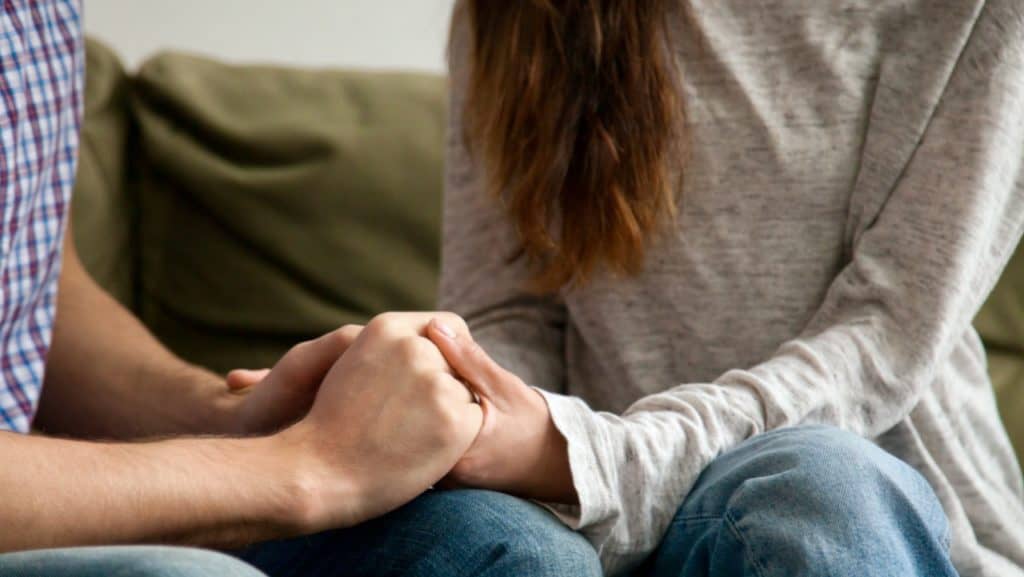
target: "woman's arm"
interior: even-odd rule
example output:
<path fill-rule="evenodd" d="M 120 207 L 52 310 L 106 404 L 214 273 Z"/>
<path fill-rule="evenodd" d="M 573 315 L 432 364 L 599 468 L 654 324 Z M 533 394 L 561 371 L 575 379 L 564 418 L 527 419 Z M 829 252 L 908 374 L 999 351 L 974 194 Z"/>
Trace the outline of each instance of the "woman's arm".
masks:
<path fill-rule="evenodd" d="M 640 400 L 622 416 L 592 412 L 581 400 L 547 393 L 552 420 L 568 441 L 568 457 L 580 506 L 573 520 L 600 551 L 608 569 L 614 571 L 644 558 L 657 544 L 674 511 L 705 466 L 717 455 L 756 433 L 797 424 L 830 423 L 871 438 L 887 430 L 907 416 L 969 325 L 1021 236 L 1024 219 L 1024 17 L 1015 2 L 990 0 L 983 8 L 928 122 L 914 155 L 872 223 L 856 238 L 850 263 L 835 280 L 822 305 L 801 336 L 783 345 L 773 357 L 751 369 L 729 371 L 712 383 L 686 384 Z M 520 344 L 524 339 L 508 333 L 506 343 Z M 674 472 L 650 477 L 649 471 Z"/>
<path fill-rule="evenodd" d="M 751 369 L 729 371 L 712 383 L 683 385 L 640 400 L 621 417 L 593 412 L 578 400 L 548 394 L 553 420 L 567 438 L 574 481 L 581 502 L 578 525 L 600 549 L 609 567 L 626 565 L 643 557 L 656 545 L 675 509 L 664 504 L 681 502 L 702 470 L 714 457 L 756 433 L 798 424 L 829 423 L 871 438 L 889 430 L 912 411 L 957 342 L 962 339 L 1021 236 L 1024 217 L 1024 15 L 1016 2 L 991 0 L 984 7 L 913 156 L 873 223 L 855 240 L 851 262 L 834 280 L 822 305 L 801 336 L 783 345 L 775 355 Z M 662 476 L 648 477 L 643 471 L 676 471 Z M 644 462 L 644 466 L 623 466 L 630 458 Z"/>

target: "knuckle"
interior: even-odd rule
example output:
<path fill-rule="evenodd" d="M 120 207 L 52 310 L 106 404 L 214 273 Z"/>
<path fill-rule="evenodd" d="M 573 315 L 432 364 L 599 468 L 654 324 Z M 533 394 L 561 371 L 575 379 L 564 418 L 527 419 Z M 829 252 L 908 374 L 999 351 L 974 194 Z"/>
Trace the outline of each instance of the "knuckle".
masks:
<path fill-rule="evenodd" d="M 446 404 L 438 407 L 436 419 L 437 432 L 439 436 L 447 445 L 458 441 L 461 436 L 460 420 L 458 417 L 457 411 L 452 408 L 450 404 Z"/>
<path fill-rule="evenodd" d="M 348 347 L 350 342 L 340 330 L 335 330 L 327 334 L 323 337 L 327 345 L 333 350 L 342 350 Z"/>
<path fill-rule="evenodd" d="M 458 399 L 457 395 L 461 392 L 456 388 L 463 388 L 461 384 L 448 374 L 440 372 L 433 372 L 426 375 L 422 380 L 422 393 L 429 403 L 431 410 L 444 419 L 450 419 L 452 408 Z"/>
<path fill-rule="evenodd" d="M 291 347 L 286 354 L 285 358 L 303 357 L 313 346 L 312 341 L 304 341 L 296 344 Z"/>
<path fill-rule="evenodd" d="M 481 368 L 488 374 L 494 376 L 496 365 L 492 362 L 491 358 L 481 345 L 472 339 L 468 339 L 465 345 L 466 355 L 477 365 Z"/>
<path fill-rule="evenodd" d="M 466 343 L 465 346 L 466 353 L 472 357 L 481 358 L 487 358 L 487 354 L 479 344 L 474 340 L 469 339 Z"/>
<path fill-rule="evenodd" d="M 450 394 L 450 390 L 452 385 L 452 377 L 443 372 L 430 372 L 423 379 L 428 398 L 439 406 L 444 407 Z"/>
<path fill-rule="evenodd" d="M 349 323 L 342 326 L 337 331 L 344 334 L 357 334 L 362 331 L 365 327 L 364 325 L 358 324 Z"/>
<path fill-rule="evenodd" d="M 341 327 L 333 332 L 332 335 L 336 343 L 343 348 L 347 348 L 349 346 L 357 339 L 363 328 L 361 325 L 348 324 Z"/>
<path fill-rule="evenodd" d="M 448 325 L 458 333 L 467 334 L 469 330 L 467 322 L 459 315 L 450 311 L 441 311 L 436 314 L 438 319 Z"/>
<path fill-rule="evenodd" d="M 423 361 L 426 352 L 424 341 L 419 337 L 404 337 L 397 341 L 396 346 L 396 353 L 399 359 L 408 364 L 417 365 Z"/>
<path fill-rule="evenodd" d="M 376 315 L 369 321 L 368 326 L 376 328 L 379 328 L 387 325 L 393 321 L 393 315 L 390 313 L 381 313 Z"/>
<path fill-rule="evenodd" d="M 438 423 L 444 431 L 454 434 L 458 434 L 462 427 L 463 409 L 468 406 L 469 393 L 463 384 L 447 373 L 436 372 L 426 378 L 424 384 L 424 393 L 430 405 L 430 409 L 436 416 Z"/>
<path fill-rule="evenodd" d="M 371 319 L 366 328 L 372 334 L 376 336 L 387 336 L 395 333 L 397 328 L 397 320 L 394 313 L 380 313 Z"/>
<path fill-rule="evenodd" d="M 391 311 L 387 311 L 376 315 L 375 319 L 388 324 L 392 324 L 396 322 L 401 318 L 401 314 L 396 312 Z"/>
<path fill-rule="evenodd" d="M 304 341 L 293 345 L 288 350 L 275 364 L 275 369 L 291 374 L 296 370 L 300 370 L 305 366 L 312 354 L 315 346 L 312 341 Z"/>

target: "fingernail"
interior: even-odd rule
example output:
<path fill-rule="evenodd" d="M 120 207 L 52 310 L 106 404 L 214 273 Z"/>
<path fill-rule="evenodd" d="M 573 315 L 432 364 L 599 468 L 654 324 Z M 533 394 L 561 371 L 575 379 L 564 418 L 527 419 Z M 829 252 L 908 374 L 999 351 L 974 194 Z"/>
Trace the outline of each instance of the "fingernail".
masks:
<path fill-rule="evenodd" d="M 455 340 L 456 336 L 455 332 L 448 326 L 440 321 L 435 319 L 434 322 L 436 328 L 441 334 L 447 338 Z"/>

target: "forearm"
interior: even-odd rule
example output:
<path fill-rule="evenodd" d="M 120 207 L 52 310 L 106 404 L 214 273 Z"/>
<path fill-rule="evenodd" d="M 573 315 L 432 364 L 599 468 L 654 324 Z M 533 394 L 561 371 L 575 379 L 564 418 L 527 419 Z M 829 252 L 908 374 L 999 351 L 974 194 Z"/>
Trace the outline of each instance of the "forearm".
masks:
<path fill-rule="evenodd" d="M 168 542 L 225 547 L 297 533 L 311 503 L 309 479 L 303 478 L 307 469 L 299 460 L 303 452 L 288 446 L 291 441 L 285 436 L 254 439 L 188 439 L 136 444 L 101 444 L 4 433 L 0 435 L 0 454 L 8 465 L 0 469 L 0 524 L 17 530 L 0 531 L 0 551 L 112 543 Z"/>
<path fill-rule="evenodd" d="M 35 425 L 48 433 L 85 438 L 127 439 L 176 434 L 226 433 L 223 412 L 231 399 L 223 380 L 219 376 L 182 361 L 160 344 L 134 316 L 96 285 L 82 267 L 70 242 L 66 242 L 64 264 L 60 285 L 56 324 L 47 363 L 46 379 Z"/>

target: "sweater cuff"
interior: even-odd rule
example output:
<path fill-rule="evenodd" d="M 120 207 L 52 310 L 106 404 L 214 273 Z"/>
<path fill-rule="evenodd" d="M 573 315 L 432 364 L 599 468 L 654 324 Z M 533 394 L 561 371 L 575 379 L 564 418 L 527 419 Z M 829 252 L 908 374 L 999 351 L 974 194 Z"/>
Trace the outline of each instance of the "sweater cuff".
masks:
<path fill-rule="evenodd" d="M 553 424 L 566 440 L 573 485 L 579 500 L 579 505 L 569 505 L 537 502 L 550 511 L 571 529 L 579 531 L 606 520 L 613 515 L 612 500 L 603 479 L 595 445 L 603 436 L 594 413 L 581 399 L 552 393 L 537 388 L 547 403 Z"/>

